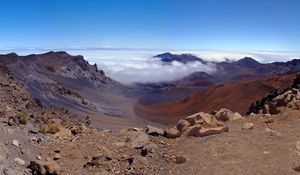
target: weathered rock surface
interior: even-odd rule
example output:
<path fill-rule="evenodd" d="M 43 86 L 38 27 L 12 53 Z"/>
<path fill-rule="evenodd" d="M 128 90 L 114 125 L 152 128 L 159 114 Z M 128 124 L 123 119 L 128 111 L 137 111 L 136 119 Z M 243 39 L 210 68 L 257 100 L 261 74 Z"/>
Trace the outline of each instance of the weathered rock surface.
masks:
<path fill-rule="evenodd" d="M 177 124 L 176 127 L 178 131 L 183 132 L 190 126 L 190 122 L 186 121 L 188 120 L 180 119 Z"/>
<path fill-rule="evenodd" d="M 147 134 L 143 132 L 137 131 L 133 132 L 132 132 L 130 140 L 131 139 L 130 143 L 129 141 L 129 145 L 133 148 L 141 148 L 145 146 L 145 145 L 149 143 L 149 139 Z"/>
<path fill-rule="evenodd" d="M 160 128 L 150 125 L 147 125 L 146 127 L 147 131 L 146 131 L 148 135 L 156 136 L 161 135 L 165 134 L 164 133 L 164 130 Z"/>
<path fill-rule="evenodd" d="M 164 136 L 168 138 L 175 138 L 180 137 L 180 131 L 177 130 L 177 128 L 169 128 L 171 129 L 166 129 L 164 132 Z"/>
<path fill-rule="evenodd" d="M 229 128 L 224 126 L 220 126 L 222 127 L 208 128 L 201 128 L 199 131 L 199 135 L 197 136 L 202 137 L 213 135 L 218 134 L 219 134 L 223 132 L 229 132 Z"/>

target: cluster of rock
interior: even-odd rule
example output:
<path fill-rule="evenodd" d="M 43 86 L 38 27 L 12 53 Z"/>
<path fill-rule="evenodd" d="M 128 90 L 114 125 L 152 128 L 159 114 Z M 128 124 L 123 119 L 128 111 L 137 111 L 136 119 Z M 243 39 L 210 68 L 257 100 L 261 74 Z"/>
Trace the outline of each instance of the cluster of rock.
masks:
<path fill-rule="evenodd" d="M 290 87 L 283 89 L 277 89 L 272 91 L 265 96 L 261 99 L 252 104 L 247 112 L 248 115 L 252 113 L 261 114 L 269 114 L 274 115 L 283 112 L 288 109 L 296 110 L 300 110 L 300 94 L 299 90 L 300 86 L 300 74 L 297 74 L 297 76 Z"/>
<path fill-rule="evenodd" d="M 193 115 L 187 117 L 178 121 L 176 127 L 170 128 L 163 131 L 159 129 L 155 129 L 152 127 L 148 127 L 148 129 L 147 133 L 153 135 L 162 135 L 168 138 L 175 138 L 183 136 L 186 137 L 188 136 L 203 137 L 229 131 L 229 128 L 224 125 L 224 122 L 231 120 L 237 120 L 243 117 L 238 113 L 234 113 L 231 111 L 227 109 L 222 109 L 214 113 L 213 111 L 214 115 L 202 112 L 197 113 Z"/>

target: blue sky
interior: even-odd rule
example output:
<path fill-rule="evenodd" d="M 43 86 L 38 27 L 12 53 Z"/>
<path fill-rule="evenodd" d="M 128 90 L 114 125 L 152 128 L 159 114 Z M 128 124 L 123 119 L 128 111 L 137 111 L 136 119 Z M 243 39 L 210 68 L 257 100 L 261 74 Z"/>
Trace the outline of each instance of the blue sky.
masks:
<path fill-rule="evenodd" d="M 0 47 L 53 47 L 57 48 L 76 47 L 102 47 L 106 46 L 124 48 L 184 49 L 199 50 L 203 49 L 214 50 L 262 50 L 299 51 L 300 41 L 300 1 L 295 0 L 172 0 L 67 0 L 0 0 Z"/>

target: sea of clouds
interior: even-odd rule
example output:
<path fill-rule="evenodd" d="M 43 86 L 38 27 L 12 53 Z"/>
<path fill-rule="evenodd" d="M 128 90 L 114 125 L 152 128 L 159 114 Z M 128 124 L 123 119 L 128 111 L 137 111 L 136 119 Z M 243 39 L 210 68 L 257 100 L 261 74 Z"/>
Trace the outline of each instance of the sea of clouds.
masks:
<path fill-rule="evenodd" d="M 80 51 L 76 51 L 68 51 L 71 53 L 84 55 L 87 60 L 91 63 L 97 63 L 98 67 L 104 71 L 110 77 L 116 80 L 127 84 L 139 82 L 139 83 L 169 81 L 175 80 L 186 76 L 194 72 L 199 71 L 210 73 L 214 72 L 216 70 L 214 64 L 203 64 L 200 62 L 193 62 L 186 64 L 174 61 L 170 64 L 165 64 L 158 59 L 152 57 L 165 51 L 148 51 L 132 50 L 128 51 L 120 50 L 108 50 Z M 284 52 L 259 51 L 245 52 L 214 51 L 213 51 L 174 51 L 170 53 L 176 54 L 189 53 L 199 57 L 200 58 L 211 61 L 219 62 L 227 60 L 235 61 L 248 56 L 264 63 L 278 61 L 287 61 L 293 59 L 300 58 L 300 53 Z"/>
<path fill-rule="evenodd" d="M 165 64 L 158 59 L 153 58 L 153 56 L 166 52 L 162 50 L 156 50 L 122 49 L 62 49 L 73 55 L 83 55 L 91 64 L 97 63 L 99 69 L 105 70 L 106 75 L 116 80 L 127 84 L 139 82 L 139 83 L 154 82 L 169 81 L 178 79 L 188 75 L 196 71 L 201 71 L 211 73 L 215 71 L 215 64 L 203 64 L 200 62 L 192 62 L 187 64 L 183 64 L 175 61 L 170 64 Z M 206 60 L 218 62 L 226 60 L 230 60 L 235 61 L 247 56 L 251 57 L 263 63 L 279 61 L 288 61 L 288 60 L 300 58 L 300 52 L 286 52 L 264 51 L 248 51 L 246 52 L 240 51 L 173 51 L 170 53 L 176 54 L 189 53 Z M 25 55 L 35 53 L 43 53 L 52 50 L 59 50 L 58 49 L 47 49 L 24 49 L 20 50 L 6 49 L 0 49 L 0 53 L 8 53 L 12 51 L 21 55 Z"/>

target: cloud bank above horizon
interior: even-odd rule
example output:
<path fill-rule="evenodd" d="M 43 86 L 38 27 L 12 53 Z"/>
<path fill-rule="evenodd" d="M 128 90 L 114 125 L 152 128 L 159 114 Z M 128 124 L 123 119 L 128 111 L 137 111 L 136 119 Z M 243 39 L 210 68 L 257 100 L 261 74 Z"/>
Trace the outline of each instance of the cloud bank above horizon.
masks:
<path fill-rule="evenodd" d="M 106 75 L 116 80 L 126 84 L 135 83 L 160 82 L 165 81 L 170 81 L 178 79 L 197 71 L 201 71 L 211 73 L 215 71 L 215 64 L 209 64 L 206 65 L 199 62 L 195 62 L 184 64 L 175 61 L 170 64 L 164 64 L 158 59 L 152 59 L 153 56 L 167 51 L 163 50 L 145 50 L 131 49 L 133 50 L 107 48 L 105 49 L 63 49 L 73 55 L 82 55 L 91 63 L 97 63 L 98 67 L 104 71 Z M 293 59 L 300 59 L 300 52 L 290 52 L 268 51 L 174 51 L 170 53 L 176 54 L 189 53 L 205 60 L 218 62 L 226 60 L 230 60 L 235 61 L 247 56 L 251 57 L 263 63 L 272 62 L 287 61 Z M 43 53 L 54 49 L 24 49 L 20 50 L 8 49 L 0 49 L 0 53 L 16 52 L 17 54 L 24 55 L 35 53 Z"/>

